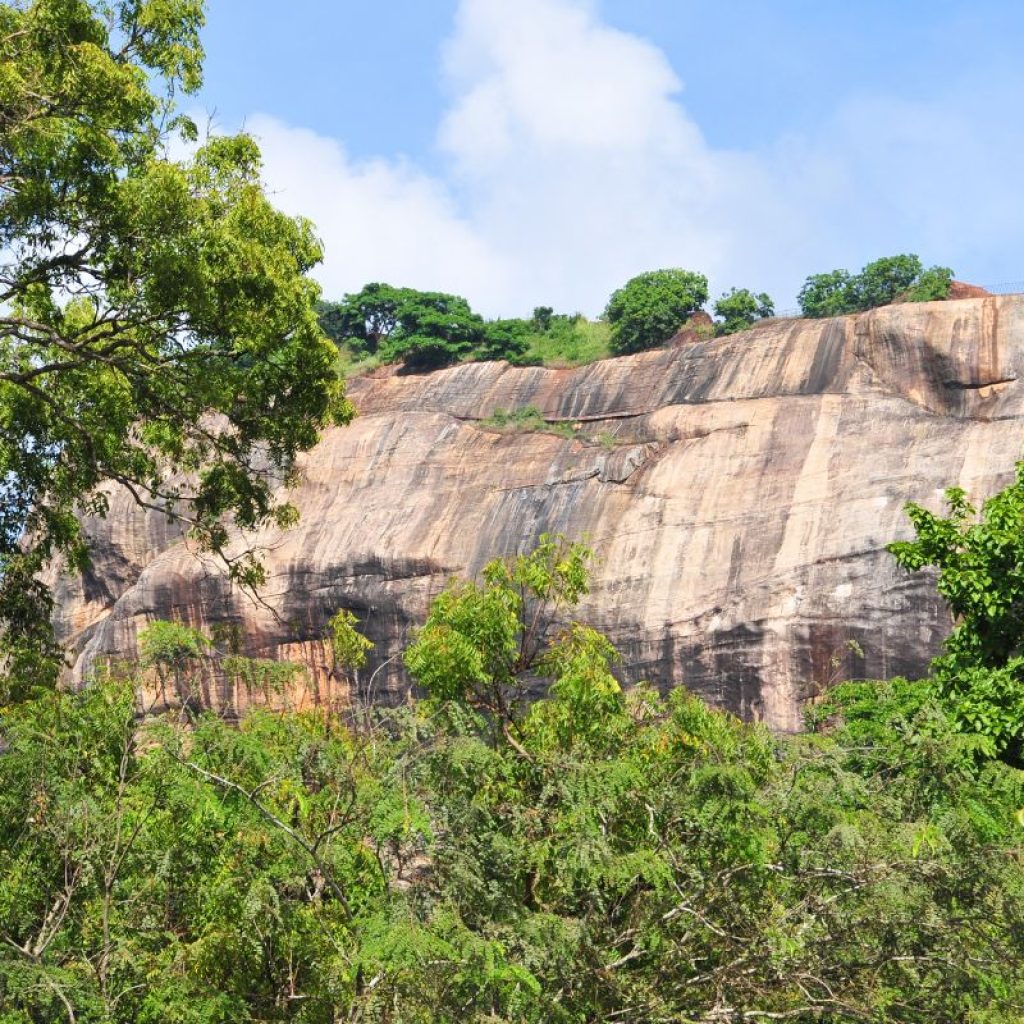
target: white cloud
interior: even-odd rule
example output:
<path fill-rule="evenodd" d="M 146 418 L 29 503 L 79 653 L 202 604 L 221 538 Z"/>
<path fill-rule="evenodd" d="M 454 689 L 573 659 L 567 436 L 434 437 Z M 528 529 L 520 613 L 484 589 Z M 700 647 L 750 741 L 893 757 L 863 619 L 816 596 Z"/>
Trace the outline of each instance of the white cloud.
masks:
<path fill-rule="evenodd" d="M 383 160 L 361 163 L 350 161 L 340 143 L 264 116 L 254 116 L 246 126 L 260 142 L 264 160 L 264 174 L 276 205 L 289 214 L 309 216 L 325 244 L 326 259 L 318 274 L 329 297 L 358 289 L 366 282 L 379 280 L 431 290 L 459 290 L 466 295 L 487 294 L 495 280 L 501 280 L 508 274 L 505 261 L 469 223 L 460 218 L 444 185 L 405 162 Z"/>
<path fill-rule="evenodd" d="M 682 84 L 657 46 L 603 24 L 588 0 L 462 0 L 442 64 L 453 100 L 438 129 L 438 147 L 447 162 L 443 178 L 400 160 L 352 161 L 339 142 L 260 116 L 248 125 L 262 142 L 268 181 L 281 208 L 314 219 L 328 252 L 319 277 L 333 297 L 372 280 L 459 292 L 488 315 L 522 314 L 539 303 L 597 314 L 611 291 L 636 272 L 661 266 L 683 266 L 710 274 L 714 294 L 733 283 L 768 290 L 786 307 L 806 274 L 907 249 L 944 262 L 946 252 L 980 252 L 993 238 L 1009 252 L 1024 226 L 1024 214 L 1011 191 L 1024 169 L 1024 147 L 985 107 L 983 82 L 969 107 L 952 83 L 943 97 L 917 104 L 867 97 L 853 98 L 811 138 L 788 138 L 761 152 L 737 152 L 712 148 L 680 100 Z"/>

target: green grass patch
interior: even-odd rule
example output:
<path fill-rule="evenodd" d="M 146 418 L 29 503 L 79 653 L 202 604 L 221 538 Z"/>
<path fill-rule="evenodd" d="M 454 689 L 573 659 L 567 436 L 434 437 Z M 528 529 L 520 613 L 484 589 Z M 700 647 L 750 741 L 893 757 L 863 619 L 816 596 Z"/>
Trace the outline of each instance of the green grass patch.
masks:
<path fill-rule="evenodd" d="M 576 367 L 610 357 L 610 325 L 601 321 L 589 321 L 581 316 L 556 316 L 545 331 L 528 329 L 529 321 L 520 321 L 525 348 L 522 353 L 507 357 L 514 365 L 541 366 L 556 368 Z M 385 364 L 385 360 L 380 354 L 368 356 L 341 341 L 338 345 L 336 369 L 339 376 L 348 379 L 366 374 Z"/>
<path fill-rule="evenodd" d="M 532 332 L 528 335 L 526 353 L 519 362 L 554 367 L 569 367 L 587 364 L 611 356 L 610 341 L 610 325 L 602 321 L 589 321 L 584 318 L 565 317 L 555 319 L 546 332 Z"/>
<path fill-rule="evenodd" d="M 515 410 L 497 410 L 489 417 L 481 421 L 482 426 L 505 433 L 547 432 L 571 440 L 577 436 L 570 422 L 550 422 L 545 420 L 538 409 L 533 404 Z"/>
<path fill-rule="evenodd" d="M 383 365 L 384 361 L 380 355 L 368 355 L 354 351 L 345 344 L 340 344 L 338 350 L 335 366 L 338 376 L 346 380 L 366 374 Z"/>

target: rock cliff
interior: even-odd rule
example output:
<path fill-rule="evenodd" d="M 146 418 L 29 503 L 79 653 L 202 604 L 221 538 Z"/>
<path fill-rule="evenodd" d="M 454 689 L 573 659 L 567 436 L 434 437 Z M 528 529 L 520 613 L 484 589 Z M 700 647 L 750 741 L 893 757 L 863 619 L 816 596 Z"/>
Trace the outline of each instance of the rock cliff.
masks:
<path fill-rule="evenodd" d="M 58 584 L 57 629 L 73 651 L 75 679 L 104 654 L 134 652 L 137 631 L 154 618 L 236 626 L 248 653 L 304 659 L 321 672 L 323 622 L 340 607 L 352 609 L 375 644 L 372 699 L 399 700 L 408 683 L 395 656 L 449 576 L 476 573 L 489 557 L 528 549 L 542 531 L 588 539 L 600 555 L 595 584 L 579 615 L 608 634 L 623 654 L 622 677 L 690 687 L 714 703 L 783 729 L 799 727 L 801 699 L 838 675 L 879 676 L 921 673 L 949 627 L 949 617 L 929 578 L 898 573 L 883 545 L 910 532 L 901 507 L 910 498 L 938 508 L 944 488 L 958 484 L 979 500 L 1009 481 L 1024 427 L 1024 298 L 992 297 L 897 306 L 829 321 L 775 320 L 731 338 L 690 343 L 574 369 L 514 368 L 502 363 L 467 364 L 424 376 L 389 374 L 353 381 L 350 392 L 361 414 L 352 426 L 330 431 L 305 461 L 293 499 L 302 514 L 297 528 L 257 536 L 271 577 L 259 604 L 236 592 L 158 516 L 136 510 L 124 494 L 114 493 L 108 518 L 88 521 L 94 568 L 82 579 L 63 577 Z M 499 432 L 481 422 L 494 413 L 531 405 L 553 424 L 571 424 L 574 440 L 546 432 Z"/>

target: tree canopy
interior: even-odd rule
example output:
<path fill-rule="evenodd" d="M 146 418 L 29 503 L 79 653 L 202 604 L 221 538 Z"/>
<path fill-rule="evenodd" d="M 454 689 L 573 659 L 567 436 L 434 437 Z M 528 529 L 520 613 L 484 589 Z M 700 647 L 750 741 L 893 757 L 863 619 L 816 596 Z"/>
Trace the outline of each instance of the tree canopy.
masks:
<path fill-rule="evenodd" d="M 804 316 L 820 318 L 864 311 L 897 301 L 931 301 L 948 297 L 953 272 L 948 268 L 937 266 L 925 269 L 918 256 L 910 253 L 877 259 L 868 264 L 857 275 L 843 269 L 812 275 L 807 278 L 797 298 Z"/>
<path fill-rule="evenodd" d="M 896 542 L 888 546 L 900 565 L 912 571 L 934 566 L 938 571 L 938 589 L 956 618 L 956 625 L 944 643 L 945 653 L 933 662 L 932 673 L 960 731 L 982 737 L 987 751 L 1024 767 L 1024 539 L 1024 463 L 1018 463 L 1015 482 L 985 502 L 979 513 L 959 487 L 947 490 L 947 516 L 938 515 L 913 502 L 906 507 L 917 537 L 913 540 Z"/>
<path fill-rule="evenodd" d="M 774 303 L 766 293 L 755 294 L 748 289 L 733 288 L 727 293 L 722 295 L 714 305 L 714 314 L 718 321 L 716 325 L 716 335 L 726 335 L 747 329 L 759 320 L 775 316 Z"/>
<path fill-rule="evenodd" d="M 393 1024 L 574 1024 L 581 1021 L 751 1021 L 1009 1024 L 1024 1007 L 1024 884 L 1020 856 L 1024 774 L 990 758 L 955 724 L 931 682 L 845 683 L 812 708 L 807 736 L 776 736 L 711 708 L 681 689 L 663 697 L 648 686 L 620 689 L 608 640 L 571 617 L 588 584 L 589 550 L 546 537 L 535 552 L 490 563 L 481 581 L 455 581 L 435 602 L 407 657 L 430 699 L 344 718 L 325 707 L 256 709 L 233 727 L 214 714 L 139 719 L 133 680 L 101 680 L 81 693 L 47 692 L 1 714 L 5 746 L 0 769 L 0 1016 L 1 1024 L 228 1024 L 237 1021 Z M 207 647 L 194 633 L 162 624 L 148 648 L 156 658 L 181 670 Z M 366 648 L 344 613 L 329 629 L 356 664 Z M 538 699 L 528 705 L 511 699 L 532 676 Z"/>
<path fill-rule="evenodd" d="M 705 275 L 681 269 L 674 268 L 645 272 L 631 279 L 610 297 L 604 314 L 611 326 L 611 345 L 613 353 L 624 354 L 642 351 L 663 344 L 679 329 L 688 316 L 701 309 L 708 299 L 708 284 Z"/>
<path fill-rule="evenodd" d="M 334 356 L 313 312 L 318 289 L 306 274 L 322 257 L 310 224 L 277 213 L 262 193 L 259 151 L 249 136 L 211 138 L 186 159 L 170 160 L 166 150 L 173 141 L 196 141 L 196 127 L 174 111 L 174 96 L 195 91 L 201 82 L 203 4 L 196 0 L 127 0 L 103 5 L 76 0 L 28 0 L 0 6 L 0 488 L 0 615 L 3 637 L 14 666 L 46 644 L 47 594 L 36 578 L 40 567 L 58 551 L 78 566 L 88 557 L 79 538 L 78 516 L 105 510 L 104 482 L 119 482 L 143 504 L 183 517 L 201 543 L 216 550 L 223 542 L 226 515 L 244 528 L 291 517 L 291 510 L 273 498 L 272 479 L 286 478 L 298 453 L 314 445 L 321 427 L 353 415 L 333 370 Z M 255 583 L 259 566 L 242 559 L 231 566 L 236 578 Z"/>
<path fill-rule="evenodd" d="M 320 322 L 325 331 L 336 343 L 346 345 L 357 355 L 378 355 L 387 361 L 401 361 L 410 369 L 426 370 L 442 367 L 467 359 L 516 359 L 525 349 L 523 321 L 506 320 L 486 321 L 472 310 L 467 300 L 459 296 L 438 292 L 427 292 L 380 283 L 369 283 L 357 293 L 346 295 L 339 303 L 321 303 L 319 307 Z"/>

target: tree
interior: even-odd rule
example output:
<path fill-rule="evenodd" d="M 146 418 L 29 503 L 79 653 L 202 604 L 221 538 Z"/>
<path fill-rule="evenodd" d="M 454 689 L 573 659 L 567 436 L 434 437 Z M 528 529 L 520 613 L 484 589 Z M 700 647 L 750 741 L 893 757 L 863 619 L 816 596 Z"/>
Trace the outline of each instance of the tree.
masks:
<path fill-rule="evenodd" d="M 554 314 L 554 309 L 550 306 L 538 306 L 533 309 L 530 325 L 533 330 L 541 333 L 545 332 L 550 328 Z"/>
<path fill-rule="evenodd" d="M 398 288 L 382 283 L 368 283 L 360 292 L 346 295 L 340 303 L 321 302 L 318 312 L 321 326 L 327 335 L 338 344 L 345 344 L 360 354 L 375 355 L 401 325 L 403 308 L 418 294 L 413 289 Z"/>
<path fill-rule="evenodd" d="M 1020 766 L 1024 763 L 1024 462 L 1017 465 L 1015 482 L 983 503 L 980 515 L 961 488 L 946 491 L 947 516 L 939 516 L 912 502 L 906 508 L 915 531 L 915 540 L 891 543 L 889 549 L 901 567 L 914 572 L 929 566 L 938 568 L 938 588 L 958 622 L 944 643 L 945 653 L 933 662 L 932 674 L 959 730 L 983 738 L 985 751 Z"/>
<path fill-rule="evenodd" d="M 515 724 L 518 706 L 526 692 L 526 683 L 532 676 L 563 675 L 557 669 L 572 662 L 571 652 L 604 660 L 605 670 L 613 652 L 593 637 L 572 628 L 555 638 L 561 616 L 587 592 L 589 583 L 588 565 L 593 556 L 589 549 L 560 537 L 544 535 L 531 553 L 510 560 L 496 559 L 484 567 L 482 585 L 469 581 L 455 581 L 433 603 L 424 626 L 406 653 L 406 664 L 414 678 L 435 700 L 465 702 L 491 716 L 498 727 L 506 731 Z"/>
<path fill-rule="evenodd" d="M 70 1021 L 80 1024 L 385 1022 L 702 1021 L 893 1022 L 1018 1020 L 1024 1000 L 1024 878 L 1020 855 L 1024 773 L 976 756 L 975 738 L 958 732 L 930 682 L 844 683 L 811 710 L 812 734 L 780 736 L 714 709 L 681 687 L 664 696 L 642 683 L 624 694 L 610 674 L 610 643 L 583 625 L 547 624 L 553 609 L 566 612 L 588 585 L 586 549 L 547 537 L 538 552 L 494 563 L 461 612 L 457 585 L 414 645 L 437 687 L 431 698 L 359 716 L 253 709 L 232 726 L 213 714 L 139 721 L 132 686 L 101 678 L 81 692 L 47 692 L 1 713 L 0 816 L 0 1022 Z M 516 636 L 537 654 L 524 681 L 550 680 L 545 693 L 498 730 L 474 665 L 498 680 L 516 654 Z M 344 613 L 330 630 L 357 659 L 364 648 Z M 525 610 L 510 635 L 503 624 L 519 601 Z"/>
<path fill-rule="evenodd" d="M 462 297 L 438 292 L 420 292 L 408 289 L 399 311 L 399 326 L 391 336 L 384 352 L 389 359 L 401 359 L 408 369 L 427 370 L 443 367 L 471 357 L 485 338 L 486 333 L 483 319 L 472 310 L 467 300 Z"/>
<path fill-rule="evenodd" d="M 165 154 L 172 139 L 196 140 L 196 126 L 174 113 L 174 97 L 201 85 L 200 0 L 124 0 L 104 5 L 77 0 L 27 0 L 0 6 L 0 489 L 0 619 L 11 678 L 41 673 L 40 651 L 51 671 L 58 652 L 47 642 L 48 594 L 36 574 L 58 552 L 77 568 L 88 558 L 77 524 L 81 514 L 105 512 L 104 482 L 120 482 L 140 503 L 182 518 L 205 547 L 221 550 L 228 516 L 242 529 L 291 519 L 294 510 L 274 498 L 274 482 L 288 477 L 297 454 L 313 446 L 324 424 L 347 421 L 353 412 L 333 371 L 334 353 L 318 326 L 313 306 L 319 289 L 306 275 L 322 256 L 311 226 L 273 210 L 261 189 L 259 149 L 248 135 L 211 139 L 186 160 L 173 161 Z M 231 563 L 231 573 L 245 584 L 259 583 L 259 565 L 245 557 Z"/>
<path fill-rule="evenodd" d="M 774 317 L 774 305 L 770 297 L 765 293 L 754 294 L 750 290 L 733 288 L 714 304 L 714 314 L 720 321 L 716 326 L 716 335 L 726 335 L 750 328 L 757 320 Z"/>
<path fill-rule="evenodd" d="M 827 273 L 812 275 L 807 278 L 798 295 L 798 301 L 802 312 L 805 317 L 819 318 L 837 316 L 852 311 L 853 307 L 851 276 L 847 270 L 838 269 Z"/>
<path fill-rule="evenodd" d="M 952 268 L 937 266 L 923 270 L 905 296 L 907 301 L 918 302 L 923 302 L 943 300 L 949 297 L 953 274 Z"/>
<path fill-rule="evenodd" d="M 924 270 L 918 255 L 902 254 L 877 260 L 867 264 L 856 276 L 842 269 L 808 277 L 797 297 L 804 316 L 817 318 L 835 316 L 864 311 L 895 302 L 919 302 L 948 298 L 952 276 L 952 269 L 936 266 Z"/>
<path fill-rule="evenodd" d="M 407 368 L 419 370 L 435 369 L 467 359 L 515 359 L 526 350 L 525 321 L 501 320 L 486 322 L 472 310 L 467 300 L 459 296 L 436 292 L 427 292 L 372 282 L 357 293 L 346 295 L 340 303 L 322 303 L 319 310 L 321 326 L 336 343 L 345 345 L 359 355 L 378 355 L 389 360 L 402 360 Z"/>
<path fill-rule="evenodd" d="M 174 687 L 174 698 L 188 704 L 193 696 L 191 683 L 185 673 L 188 668 L 198 665 L 206 655 L 211 643 L 202 632 L 180 623 L 158 620 L 139 633 L 140 667 L 155 670 L 160 690 L 160 700 L 164 706 L 169 706 L 167 684 L 170 679 Z"/>
<path fill-rule="evenodd" d="M 476 359 L 495 360 L 503 359 L 516 364 L 520 364 L 527 350 L 531 333 L 531 322 L 523 319 L 513 318 L 501 318 L 486 321 L 484 336 L 475 353 Z"/>
<path fill-rule="evenodd" d="M 680 269 L 664 269 L 643 273 L 631 279 L 611 295 L 604 313 L 612 328 L 611 345 L 613 353 L 624 354 L 642 351 L 663 344 L 676 332 L 688 316 L 702 308 L 708 298 L 708 283 L 704 275 Z"/>
<path fill-rule="evenodd" d="M 852 281 L 851 301 L 857 310 L 867 310 L 891 303 L 913 286 L 924 270 L 919 257 L 913 254 L 902 254 L 889 257 L 884 257 L 867 264 Z"/>

